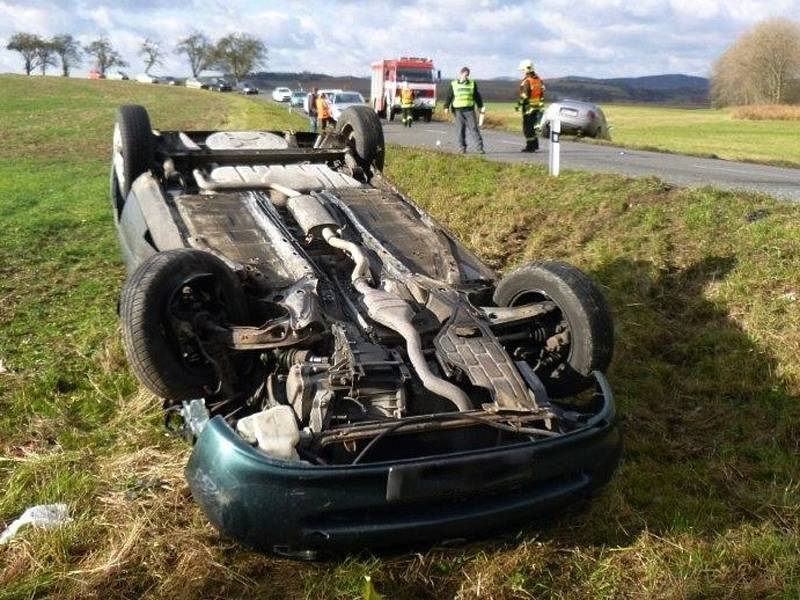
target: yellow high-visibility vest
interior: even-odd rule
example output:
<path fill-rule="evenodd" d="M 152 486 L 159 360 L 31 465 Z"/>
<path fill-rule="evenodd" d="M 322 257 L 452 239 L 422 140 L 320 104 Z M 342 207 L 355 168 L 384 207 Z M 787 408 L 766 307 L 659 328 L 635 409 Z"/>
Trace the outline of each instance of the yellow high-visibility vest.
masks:
<path fill-rule="evenodd" d="M 474 81 L 470 80 L 463 82 L 454 79 L 451 84 L 453 90 L 454 98 L 452 105 L 453 109 L 466 108 L 472 108 L 475 104 L 474 98 L 475 86 Z"/>

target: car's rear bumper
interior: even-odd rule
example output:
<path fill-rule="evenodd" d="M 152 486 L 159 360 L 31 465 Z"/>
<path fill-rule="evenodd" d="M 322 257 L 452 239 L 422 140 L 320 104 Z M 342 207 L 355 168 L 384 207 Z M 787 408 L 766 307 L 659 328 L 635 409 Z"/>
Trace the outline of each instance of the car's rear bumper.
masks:
<path fill-rule="evenodd" d="M 604 409 L 581 430 L 555 438 L 497 449 L 466 452 L 430 458 L 351 466 L 318 466 L 272 459 L 244 442 L 219 416 L 211 420 L 200 435 L 187 467 L 187 477 L 194 497 L 214 525 L 225 534 L 255 549 L 311 557 L 318 552 L 368 547 L 399 547 L 421 542 L 451 540 L 514 525 L 588 495 L 607 482 L 619 460 L 621 441 L 610 390 L 603 380 Z"/>

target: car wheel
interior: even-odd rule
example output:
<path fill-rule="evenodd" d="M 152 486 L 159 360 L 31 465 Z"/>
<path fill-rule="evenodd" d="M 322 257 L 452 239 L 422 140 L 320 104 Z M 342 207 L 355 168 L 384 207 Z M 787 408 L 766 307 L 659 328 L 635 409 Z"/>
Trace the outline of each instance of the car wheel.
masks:
<path fill-rule="evenodd" d="M 175 315 L 197 318 L 200 313 L 235 324 L 246 324 L 248 315 L 246 297 L 236 276 L 223 261 L 209 253 L 193 249 L 178 249 L 157 253 L 144 260 L 128 279 L 123 288 L 119 307 L 124 347 L 132 370 L 139 380 L 152 392 L 172 404 L 195 398 L 206 397 L 218 387 L 219 382 L 205 350 L 182 323 L 187 321 Z"/>
<path fill-rule="evenodd" d="M 429 123 L 431 122 L 432 118 L 432 110 L 426 110 L 424 114 L 424 122 Z"/>
<path fill-rule="evenodd" d="M 336 125 L 336 130 L 351 148 L 360 166 L 365 169 L 374 166 L 382 170 L 384 165 L 385 155 L 385 144 L 382 126 L 376 113 L 367 106 L 352 106 L 342 111 Z"/>
<path fill-rule="evenodd" d="M 525 265 L 513 271 L 501 280 L 494 293 L 494 300 L 497 306 L 518 306 L 545 301 L 553 301 L 558 308 L 548 319 L 545 336 L 548 341 L 553 340 L 551 347 L 542 349 L 542 328 L 538 325 L 530 338 L 539 339 L 538 351 L 530 351 L 534 346 L 518 345 L 509 349 L 512 355 L 522 357 L 529 362 L 543 382 L 550 396 L 554 398 L 569 397 L 593 386 L 593 371 L 606 371 L 612 359 L 614 331 L 609 308 L 601 292 L 594 282 L 580 270 L 566 263 L 553 261 L 537 261 Z"/>
<path fill-rule="evenodd" d="M 394 121 L 394 118 L 396 113 L 394 109 L 390 104 L 388 107 L 387 105 L 387 120 L 390 121 Z"/>
<path fill-rule="evenodd" d="M 148 114 L 144 107 L 137 105 L 124 105 L 118 109 L 113 138 L 112 158 L 114 171 L 116 175 L 120 193 L 125 199 L 135 179 L 150 168 L 154 159 L 154 138 Z"/>

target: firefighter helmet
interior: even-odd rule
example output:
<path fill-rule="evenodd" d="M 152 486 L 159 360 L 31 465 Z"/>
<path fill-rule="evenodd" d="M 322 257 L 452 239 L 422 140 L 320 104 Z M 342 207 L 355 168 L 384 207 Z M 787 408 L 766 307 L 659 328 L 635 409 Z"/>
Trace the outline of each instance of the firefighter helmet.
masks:
<path fill-rule="evenodd" d="M 518 68 L 520 70 L 528 72 L 529 71 L 533 71 L 534 67 L 533 62 L 529 59 L 525 59 L 520 62 Z"/>

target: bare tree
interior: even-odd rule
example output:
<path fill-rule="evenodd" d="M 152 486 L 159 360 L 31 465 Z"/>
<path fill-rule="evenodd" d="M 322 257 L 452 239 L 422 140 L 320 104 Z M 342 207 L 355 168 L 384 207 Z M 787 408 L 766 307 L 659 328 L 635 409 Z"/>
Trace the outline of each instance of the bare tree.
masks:
<path fill-rule="evenodd" d="M 159 44 L 148 37 L 142 44 L 141 48 L 138 54 L 143 58 L 145 65 L 145 72 L 147 75 L 154 66 L 159 66 L 163 65 L 164 52 L 160 48 Z"/>
<path fill-rule="evenodd" d="M 188 58 L 193 77 L 197 77 L 210 63 L 212 56 L 213 47 L 208 37 L 199 32 L 192 32 L 189 36 L 179 41 L 174 51 L 179 54 L 183 54 Z"/>
<path fill-rule="evenodd" d="M 55 53 L 59 58 L 62 70 L 62 74 L 65 78 L 69 76 L 71 67 L 79 65 L 81 61 L 81 47 L 77 40 L 70 34 L 62 34 L 54 37 L 51 41 Z"/>
<path fill-rule="evenodd" d="M 762 103 L 775 104 L 786 103 L 796 100 L 797 81 L 800 77 L 800 23 L 782 19 L 772 19 L 758 24 L 743 34 L 715 63 L 712 74 L 712 98 L 716 105 L 731 105 Z"/>
<path fill-rule="evenodd" d="M 218 68 L 232 74 L 237 81 L 267 61 L 267 47 L 262 41 L 248 34 L 239 32 L 230 34 L 218 40 L 213 51 L 213 64 Z"/>
<path fill-rule="evenodd" d="M 7 44 L 5 49 L 21 53 L 24 63 L 24 68 L 26 75 L 31 75 L 32 71 L 38 66 L 39 49 L 43 43 L 42 37 L 32 34 L 19 32 L 12 35 Z"/>
<path fill-rule="evenodd" d="M 41 76 L 45 76 L 48 67 L 54 67 L 58 66 L 54 44 L 49 40 L 41 39 L 36 51 L 36 57 L 37 65 L 41 72 Z"/>
<path fill-rule="evenodd" d="M 107 38 L 101 38 L 94 41 L 83 49 L 84 51 L 95 59 L 95 66 L 98 72 L 104 76 L 107 70 L 113 67 L 125 67 L 128 63 L 122 59 L 121 55 L 115 50 Z"/>

